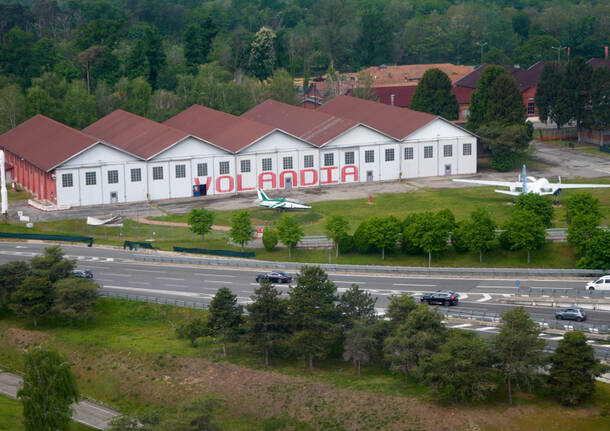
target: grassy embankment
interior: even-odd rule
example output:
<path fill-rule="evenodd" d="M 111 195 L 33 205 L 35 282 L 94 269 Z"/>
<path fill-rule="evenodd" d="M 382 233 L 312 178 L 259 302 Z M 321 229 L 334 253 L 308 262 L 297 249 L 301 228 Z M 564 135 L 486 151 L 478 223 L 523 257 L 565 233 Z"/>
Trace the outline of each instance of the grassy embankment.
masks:
<path fill-rule="evenodd" d="M 324 429 L 347 430 L 372 429 L 397 430 L 520 430 L 525 429 L 590 431 L 608 429 L 610 418 L 607 414 L 610 403 L 610 385 L 600 384 L 594 401 L 578 409 L 565 409 L 539 392 L 517 395 L 515 406 L 506 405 L 502 387 L 489 403 L 470 405 L 435 404 L 427 390 L 415 382 L 376 366 L 364 366 L 362 378 L 358 378 L 352 365 L 333 358 L 317 362 L 315 371 L 307 371 L 302 360 L 272 360 L 272 368 L 266 371 L 261 365 L 261 359 L 248 345 L 237 343 L 228 344 L 228 359 L 222 359 L 220 346 L 211 339 L 200 339 L 196 347 L 175 336 L 175 326 L 198 316 L 206 316 L 204 311 L 102 298 L 96 308 L 97 316 L 93 322 L 76 327 L 56 327 L 44 322 L 35 330 L 23 320 L 8 316 L 0 321 L 0 366 L 19 371 L 22 367 L 22 348 L 41 342 L 63 351 L 74 364 L 74 369 L 81 392 L 111 405 L 127 413 L 156 409 L 166 415 L 171 414 L 183 403 L 198 397 L 209 397 L 219 400 L 220 406 L 216 414 L 224 430 L 305 430 Z M 0 412 L 0 430 L 8 420 Z"/>
<path fill-rule="evenodd" d="M 0 431 L 22 431 L 25 429 L 22 422 L 22 407 L 20 401 L 1 395 L 0 396 Z M 69 427 L 69 431 L 92 431 L 94 429 L 82 424 L 76 422 L 72 422 Z"/>
<path fill-rule="evenodd" d="M 448 208 L 453 211 L 458 221 L 466 218 L 471 211 L 480 207 L 488 209 L 499 225 L 508 218 L 512 207 L 510 197 L 492 192 L 494 188 L 460 188 L 409 192 L 402 194 L 380 194 L 374 197 L 373 205 L 369 205 L 364 199 L 312 203 L 312 210 L 293 212 L 305 230 L 305 235 L 323 235 L 327 217 L 337 214 L 349 217 L 352 233 L 361 221 L 372 216 L 393 215 L 401 219 L 411 212 L 432 211 Z M 172 246 L 201 247 L 201 238 L 183 227 L 144 225 L 127 220 L 123 229 L 94 227 L 87 226 L 84 220 L 65 220 L 37 223 L 34 231 L 85 235 L 95 236 L 96 243 L 121 245 L 125 239 L 136 240 L 154 240 L 155 247 L 170 251 Z M 479 263 L 477 253 L 458 254 L 451 250 L 433 256 L 433 265 L 469 267 L 477 266 L 500 267 L 526 267 L 526 251 L 509 252 L 496 248 L 485 255 L 483 264 Z M 565 243 L 549 243 L 542 249 L 532 253 L 532 267 L 562 268 L 575 266 L 577 258 Z M 427 266 L 427 257 L 406 255 L 397 251 L 393 254 L 387 254 L 384 262 L 378 255 L 360 255 L 354 252 L 335 259 L 332 255 L 332 262 L 348 264 L 381 264 L 415 266 Z M 257 248 L 257 258 L 274 261 L 287 260 L 316 263 L 329 262 L 329 253 L 325 250 L 297 250 L 290 259 L 286 249 L 277 249 L 270 252 Z M 255 207 L 251 212 L 253 225 L 258 226 L 273 225 L 282 215 L 276 211 Z M 206 236 L 206 247 L 239 250 L 239 247 L 227 243 L 228 232 L 214 231 Z M 600 200 L 600 208 L 604 217 L 601 224 L 610 225 L 610 191 L 590 189 L 590 193 Z M 566 227 L 565 207 L 555 208 L 553 227 Z M 234 211 L 217 211 L 215 224 L 229 226 Z M 186 222 L 187 214 L 177 214 L 156 218 L 164 221 Z M 33 232 L 23 226 L 5 225 L 1 229 L 24 232 Z M 562 194 L 561 200 L 564 200 L 576 191 L 570 190 Z M 610 179 L 600 179 L 599 183 L 610 183 Z"/>

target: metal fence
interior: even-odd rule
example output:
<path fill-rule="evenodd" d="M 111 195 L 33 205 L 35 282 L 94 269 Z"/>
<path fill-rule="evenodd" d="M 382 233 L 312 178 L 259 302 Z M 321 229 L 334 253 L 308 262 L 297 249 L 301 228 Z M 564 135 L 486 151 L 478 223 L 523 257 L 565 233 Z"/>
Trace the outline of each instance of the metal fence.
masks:
<path fill-rule="evenodd" d="M 610 300 L 610 291 L 586 290 L 583 282 L 583 288 L 581 289 L 562 288 L 530 287 L 524 287 L 517 289 L 516 296 L 522 296 L 544 298 L 555 298 L 559 299 L 563 298 L 568 299 L 606 299 Z"/>
<path fill-rule="evenodd" d="M 202 302 L 194 301 L 182 300 L 171 298 L 146 295 L 138 295 L 113 292 L 104 290 L 100 290 L 99 296 L 104 297 L 123 299 L 167 305 L 201 309 L 206 309 L 207 307 L 206 303 Z"/>

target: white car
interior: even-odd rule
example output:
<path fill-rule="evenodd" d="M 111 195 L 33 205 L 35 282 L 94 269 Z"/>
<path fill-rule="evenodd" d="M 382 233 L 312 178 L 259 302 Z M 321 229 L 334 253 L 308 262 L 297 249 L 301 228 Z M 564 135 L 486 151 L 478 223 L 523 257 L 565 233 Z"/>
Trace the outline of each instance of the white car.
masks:
<path fill-rule="evenodd" d="M 591 282 L 587 283 L 586 289 L 591 290 L 605 290 L 610 291 L 610 275 L 606 275 L 593 282 Z"/>

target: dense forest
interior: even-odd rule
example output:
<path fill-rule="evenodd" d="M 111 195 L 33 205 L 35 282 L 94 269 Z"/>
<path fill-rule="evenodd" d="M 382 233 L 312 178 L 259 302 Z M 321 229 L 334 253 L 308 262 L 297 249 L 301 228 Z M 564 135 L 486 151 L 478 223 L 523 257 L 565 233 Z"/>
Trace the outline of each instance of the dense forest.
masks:
<path fill-rule="evenodd" d="M 75 127 L 83 127 L 118 107 L 162 121 L 194 102 L 239 115 L 268 96 L 287 101 L 294 100 L 292 77 L 313 77 L 329 72 L 352 72 L 371 65 L 446 62 L 475 65 L 482 61 L 527 67 L 539 60 L 557 59 L 556 47 L 570 47 L 572 56 L 601 57 L 610 39 L 610 3 L 604 0 L 300 0 L 289 1 L 268 0 L 37 0 L 33 1 L 0 1 L 0 133 L 37 113 L 44 114 Z M 559 53 L 564 60 L 568 52 L 560 49 Z"/>

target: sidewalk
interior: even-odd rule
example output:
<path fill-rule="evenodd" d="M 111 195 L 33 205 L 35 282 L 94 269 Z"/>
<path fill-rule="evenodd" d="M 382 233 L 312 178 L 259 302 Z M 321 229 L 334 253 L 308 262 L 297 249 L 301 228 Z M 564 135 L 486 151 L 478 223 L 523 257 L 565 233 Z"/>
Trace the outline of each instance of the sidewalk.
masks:
<path fill-rule="evenodd" d="M 73 420 L 79 422 L 96 429 L 105 430 L 112 419 L 120 415 L 120 413 L 109 409 L 86 400 L 83 400 L 72 405 L 73 411 Z M 20 376 L 0 370 L 0 393 L 7 396 L 17 399 L 17 393 L 21 385 L 22 379 Z"/>

